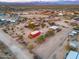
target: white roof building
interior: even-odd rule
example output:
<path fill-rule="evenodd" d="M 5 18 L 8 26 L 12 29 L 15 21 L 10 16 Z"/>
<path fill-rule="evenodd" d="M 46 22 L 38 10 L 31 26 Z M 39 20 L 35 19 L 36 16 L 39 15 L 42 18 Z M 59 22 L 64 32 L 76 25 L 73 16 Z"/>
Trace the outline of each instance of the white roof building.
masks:
<path fill-rule="evenodd" d="M 76 32 L 78 31 L 71 31 L 73 32 L 69 33 L 69 35 L 73 36 L 78 33 Z"/>
<path fill-rule="evenodd" d="M 58 26 L 51 26 L 50 28 L 55 30 L 59 28 Z"/>
<path fill-rule="evenodd" d="M 63 13 L 59 13 L 58 15 L 63 16 Z"/>

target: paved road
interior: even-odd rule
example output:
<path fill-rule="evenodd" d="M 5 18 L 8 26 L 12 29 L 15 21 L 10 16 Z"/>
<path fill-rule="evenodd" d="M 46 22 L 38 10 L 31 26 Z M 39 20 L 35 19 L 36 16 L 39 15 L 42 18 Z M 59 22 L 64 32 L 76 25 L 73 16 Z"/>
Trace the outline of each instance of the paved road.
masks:
<path fill-rule="evenodd" d="M 29 15 L 18 15 L 22 17 L 26 17 L 30 18 L 31 16 L 31 18 L 36 17 L 48 17 L 48 15 L 42 15 L 32 14 L 34 15 L 31 14 Z"/>
<path fill-rule="evenodd" d="M 44 42 L 41 46 L 40 44 L 40 47 L 34 49 L 33 51 L 37 54 L 44 59 L 49 59 L 50 55 L 54 52 L 55 52 L 55 51 L 59 46 L 59 45 L 63 43 L 64 39 L 68 36 L 68 34 L 71 30 L 71 28 L 69 28 L 65 29 L 67 28 L 63 29 L 61 32 L 57 33 L 54 37 L 49 38 L 49 41 L 45 43 Z"/>
<path fill-rule="evenodd" d="M 15 41 L 13 40 L 12 39 L 12 38 L 1 30 L 0 31 L 0 41 L 1 41 L 6 45 L 7 45 L 12 52 L 16 55 L 17 59 L 33 59 L 33 54 L 32 56 L 26 48 L 26 50 L 20 47 L 21 45 Z"/>

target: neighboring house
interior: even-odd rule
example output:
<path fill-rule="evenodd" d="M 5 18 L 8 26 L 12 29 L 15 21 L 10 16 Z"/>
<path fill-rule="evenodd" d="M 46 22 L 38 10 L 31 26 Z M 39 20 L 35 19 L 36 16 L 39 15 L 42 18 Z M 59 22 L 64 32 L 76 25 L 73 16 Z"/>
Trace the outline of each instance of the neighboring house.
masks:
<path fill-rule="evenodd" d="M 58 32 L 62 30 L 59 26 L 52 26 L 48 28 L 51 29 L 55 31 L 56 32 Z"/>
<path fill-rule="evenodd" d="M 79 52 L 75 51 L 70 51 L 66 57 L 65 59 L 79 59 Z"/>
<path fill-rule="evenodd" d="M 69 44 L 70 47 L 74 49 L 77 49 L 78 48 L 78 44 L 79 42 L 75 40 L 74 41 L 70 41 Z"/>
<path fill-rule="evenodd" d="M 77 40 L 77 36 L 78 32 L 73 30 L 73 31 L 70 32 L 68 36 L 69 40 Z"/>
<path fill-rule="evenodd" d="M 1 23 L 8 22 L 13 22 L 13 23 L 17 21 L 19 18 L 19 16 L 17 15 L 14 17 L 9 17 L 7 13 L 7 15 L 1 14 L 0 15 L 0 21 Z"/>
<path fill-rule="evenodd" d="M 79 25 L 79 18 L 76 18 L 72 20 L 71 23 Z"/>

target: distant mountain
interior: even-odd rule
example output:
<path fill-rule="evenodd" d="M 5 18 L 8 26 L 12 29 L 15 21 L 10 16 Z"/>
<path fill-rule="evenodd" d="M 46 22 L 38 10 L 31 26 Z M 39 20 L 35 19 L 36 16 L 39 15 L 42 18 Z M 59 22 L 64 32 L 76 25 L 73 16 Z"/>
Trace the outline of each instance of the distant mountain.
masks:
<path fill-rule="evenodd" d="M 24 6 L 33 5 L 79 5 L 79 1 L 61 1 L 57 2 L 21 2 L 23 3 L 19 2 L 14 2 L 16 3 L 12 2 L 0 2 L 0 5 L 15 5 L 20 6 L 20 5 Z"/>

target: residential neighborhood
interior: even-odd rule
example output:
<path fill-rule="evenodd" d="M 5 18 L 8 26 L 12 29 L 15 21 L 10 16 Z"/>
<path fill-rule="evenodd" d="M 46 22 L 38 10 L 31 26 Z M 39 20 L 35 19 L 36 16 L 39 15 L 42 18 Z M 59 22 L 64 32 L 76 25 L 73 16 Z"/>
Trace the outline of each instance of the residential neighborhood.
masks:
<path fill-rule="evenodd" d="M 17 8 L 13 6 L 14 7 L 8 6 L 10 7 L 6 6 L 1 6 L 1 7 L 3 10 L 4 11 L 0 10 L 1 11 L 3 12 L 0 12 L 0 59 L 79 59 L 79 10 L 77 9 L 78 10 L 67 9 L 66 10 L 61 8 L 62 9 L 56 8 L 58 9 L 49 9 L 51 8 L 44 9 L 40 8 L 36 9 L 28 9 L 28 11 L 25 7 L 18 7 L 18 10 Z M 21 10 L 21 8 L 25 8 L 26 9 Z M 4 9 L 7 8 L 6 10 Z"/>

